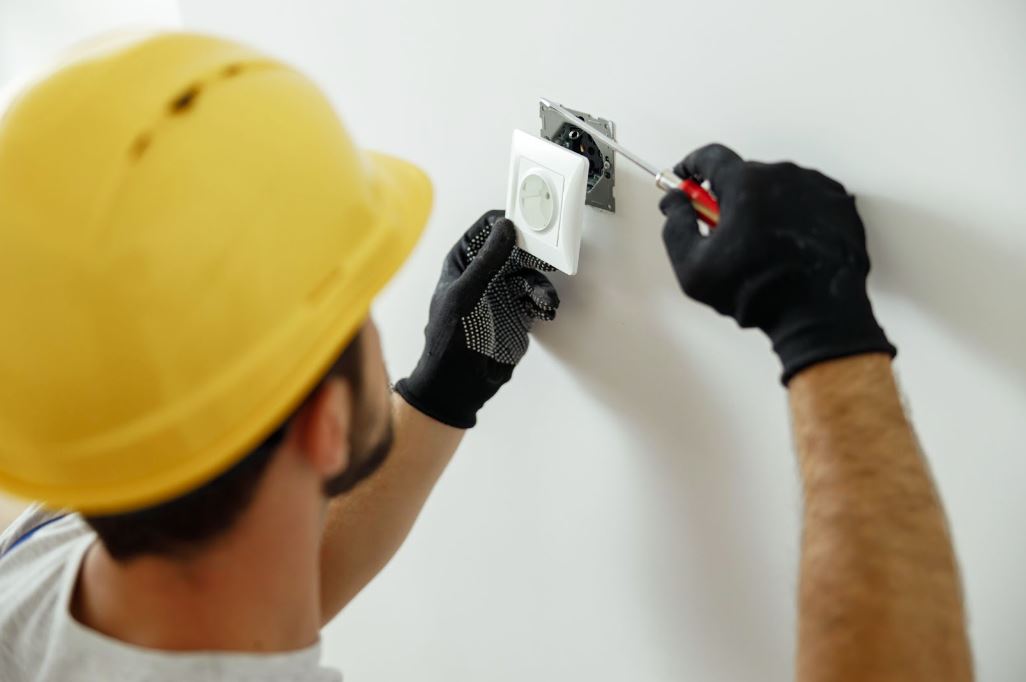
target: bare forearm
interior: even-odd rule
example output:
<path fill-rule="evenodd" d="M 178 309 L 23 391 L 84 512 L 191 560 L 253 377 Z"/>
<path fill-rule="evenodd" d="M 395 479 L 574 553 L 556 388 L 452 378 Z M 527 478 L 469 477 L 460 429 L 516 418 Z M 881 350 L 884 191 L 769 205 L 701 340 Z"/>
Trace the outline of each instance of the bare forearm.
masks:
<path fill-rule="evenodd" d="M 799 605 L 798 680 L 825 680 L 970 680 L 972 676 L 958 571 L 942 505 L 913 432 L 904 415 L 887 356 L 874 353 L 823 363 L 798 374 L 790 383 L 790 400 L 805 498 Z"/>
<path fill-rule="evenodd" d="M 387 564 L 406 538 L 427 498 L 461 441 L 464 431 L 440 423 L 422 414 L 395 394 L 393 401 L 395 440 L 393 448 L 381 469 L 346 495 L 332 501 L 328 508 L 321 553 L 322 595 L 322 621 L 328 622 Z"/>

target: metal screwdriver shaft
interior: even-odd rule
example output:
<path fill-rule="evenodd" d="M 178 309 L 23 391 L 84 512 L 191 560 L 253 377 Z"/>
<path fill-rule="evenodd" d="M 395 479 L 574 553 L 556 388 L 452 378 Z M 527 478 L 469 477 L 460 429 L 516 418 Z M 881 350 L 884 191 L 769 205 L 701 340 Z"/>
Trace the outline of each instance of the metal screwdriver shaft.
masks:
<path fill-rule="evenodd" d="M 596 140 L 608 146 L 651 175 L 659 188 L 666 192 L 677 190 L 684 192 L 691 200 L 693 206 L 700 217 L 712 227 L 715 227 L 719 219 L 719 207 L 715 199 L 695 181 L 690 179 L 681 179 L 671 170 L 661 170 L 618 143 L 603 132 L 579 118 L 559 104 L 544 98 L 540 98 L 540 103 L 556 112 L 569 123 L 586 133 Z"/>

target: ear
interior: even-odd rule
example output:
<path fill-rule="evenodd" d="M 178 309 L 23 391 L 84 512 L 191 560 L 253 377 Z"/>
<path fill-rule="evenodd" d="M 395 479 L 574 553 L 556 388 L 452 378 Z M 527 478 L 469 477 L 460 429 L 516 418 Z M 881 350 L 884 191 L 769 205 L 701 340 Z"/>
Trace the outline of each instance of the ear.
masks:
<path fill-rule="evenodd" d="M 349 432 L 351 425 L 352 395 L 347 383 L 338 378 L 329 377 L 306 402 L 296 415 L 290 430 L 290 437 L 299 453 L 322 478 L 330 478 L 342 472 L 349 464 Z"/>

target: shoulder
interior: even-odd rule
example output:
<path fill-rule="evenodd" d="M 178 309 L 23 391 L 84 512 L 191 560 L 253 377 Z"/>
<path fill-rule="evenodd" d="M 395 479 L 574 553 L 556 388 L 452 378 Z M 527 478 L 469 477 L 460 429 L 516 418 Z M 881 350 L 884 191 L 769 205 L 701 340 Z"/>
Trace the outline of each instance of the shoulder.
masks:
<path fill-rule="evenodd" d="M 57 521 L 69 515 L 66 511 L 48 509 L 38 504 L 33 504 L 26 509 L 11 522 L 9 526 L 0 533 L 0 557 L 2 557 L 28 537 L 51 523 Z"/>
<path fill-rule="evenodd" d="M 0 536 L 0 590 L 5 582 L 5 577 L 19 566 L 58 556 L 67 551 L 71 542 L 84 537 L 95 537 L 95 534 L 78 514 L 66 511 L 46 509 L 38 505 L 33 505 L 23 512 Z"/>
<path fill-rule="evenodd" d="M 44 510 L 39 507 L 32 507 L 22 514 L 0 537 L 0 639 L 7 654 L 19 654 L 37 647 L 45 647 L 61 595 L 62 588 L 69 573 L 77 571 L 77 562 L 95 535 L 78 515 Z"/>
<path fill-rule="evenodd" d="M 34 505 L 24 512 L 0 537 L 0 621 L 2 621 L 8 606 L 16 601 L 20 601 L 19 595 L 37 592 L 38 588 L 51 583 L 55 586 L 63 568 L 80 540 L 96 536 L 80 516 L 76 514 L 46 510 Z"/>

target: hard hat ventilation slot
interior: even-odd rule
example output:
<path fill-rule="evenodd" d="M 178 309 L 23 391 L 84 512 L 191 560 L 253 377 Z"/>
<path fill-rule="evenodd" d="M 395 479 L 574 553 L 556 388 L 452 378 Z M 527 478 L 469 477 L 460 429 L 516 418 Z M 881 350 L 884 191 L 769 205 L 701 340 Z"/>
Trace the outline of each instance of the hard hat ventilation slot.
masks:
<path fill-rule="evenodd" d="M 193 105 L 201 90 L 200 84 L 194 84 L 188 88 L 169 103 L 169 110 L 172 115 L 178 115 L 187 112 Z"/>
<path fill-rule="evenodd" d="M 145 153 L 149 147 L 152 141 L 152 136 L 148 133 L 141 133 L 134 141 L 130 149 L 129 153 L 133 160 L 139 160 Z"/>
<path fill-rule="evenodd" d="M 237 62 L 226 65 L 213 75 L 190 85 L 168 102 L 167 109 L 167 116 L 174 117 L 188 113 L 195 104 L 204 87 L 213 81 L 218 75 L 224 79 L 229 79 L 240 75 L 252 65 Z M 139 134 L 133 142 L 128 151 L 130 158 L 134 161 L 139 161 L 147 152 L 153 141 L 154 131 L 150 130 Z M 157 123 L 157 129 L 162 128 L 162 123 Z"/>

